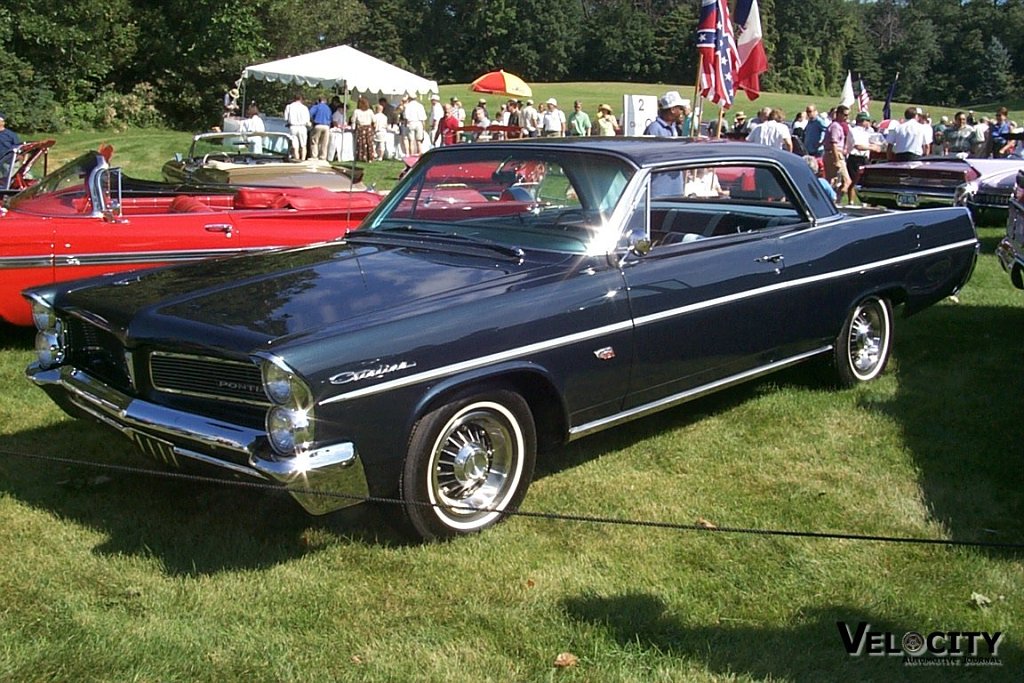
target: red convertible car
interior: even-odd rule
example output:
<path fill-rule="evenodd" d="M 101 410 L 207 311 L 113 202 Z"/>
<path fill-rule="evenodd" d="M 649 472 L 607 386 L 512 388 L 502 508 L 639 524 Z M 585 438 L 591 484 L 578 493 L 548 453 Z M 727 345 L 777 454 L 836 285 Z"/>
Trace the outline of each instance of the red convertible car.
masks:
<path fill-rule="evenodd" d="M 32 325 L 31 310 L 19 294 L 27 287 L 138 268 L 331 240 L 354 228 L 382 199 L 371 191 L 336 193 L 319 188 L 191 188 L 128 178 L 117 168 L 109 167 L 109 151 L 84 154 L 8 200 L 0 213 L 0 320 L 17 325 Z"/>

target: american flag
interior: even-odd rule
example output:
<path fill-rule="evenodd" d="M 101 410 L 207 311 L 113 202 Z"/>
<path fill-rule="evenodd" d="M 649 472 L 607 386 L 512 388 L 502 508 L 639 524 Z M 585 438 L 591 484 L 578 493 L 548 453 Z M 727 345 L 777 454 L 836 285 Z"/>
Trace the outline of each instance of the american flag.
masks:
<path fill-rule="evenodd" d="M 700 20 L 697 33 L 697 48 L 702 57 L 702 64 L 700 78 L 700 92 L 701 96 L 722 106 L 732 105 L 735 93 L 734 74 L 739 63 L 739 58 L 732 25 L 726 0 L 702 0 Z"/>
<path fill-rule="evenodd" d="M 871 100 L 861 78 L 859 82 L 860 91 L 858 99 L 858 108 L 859 112 L 868 112 Z"/>

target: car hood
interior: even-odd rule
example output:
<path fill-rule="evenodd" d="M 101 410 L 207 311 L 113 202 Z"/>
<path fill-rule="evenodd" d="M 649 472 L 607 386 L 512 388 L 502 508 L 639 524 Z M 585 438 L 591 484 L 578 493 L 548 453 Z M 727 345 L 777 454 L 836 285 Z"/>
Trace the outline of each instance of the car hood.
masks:
<path fill-rule="evenodd" d="M 58 307 L 80 309 L 122 338 L 159 343 L 172 328 L 175 343 L 189 342 L 203 346 L 248 351 L 297 334 L 311 334 L 329 327 L 357 327 L 445 306 L 453 299 L 496 293 L 546 271 L 568 257 L 548 254 L 536 259 L 515 259 L 483 249 L 443 249 L 427 245 L 398 246 L 336 242 L 242 257 L 206 261 L 188 265 L 109 276 L 99 284 L 88 281 L 66 288 L 56 301 Z"/>
<path fill-rule="evenodd" d="M 979 187 L 988 190 L 997 190 L 1003 193 L 1008 194 L 1012 193 L 1016 183 L 1017 173 L 1019 169 L 1024 168 L 1024 163 L 1022 165 L 989 173 L 983 176 L 977 180 Z"/>

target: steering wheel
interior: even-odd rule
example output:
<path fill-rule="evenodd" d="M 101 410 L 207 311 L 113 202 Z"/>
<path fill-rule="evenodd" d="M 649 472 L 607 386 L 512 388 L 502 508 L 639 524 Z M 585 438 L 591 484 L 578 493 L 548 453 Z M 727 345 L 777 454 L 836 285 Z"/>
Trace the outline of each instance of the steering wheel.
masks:
<path fill-rule="evenodd" d="M 212 159 L 221 158 L 225 161 L 230 162 L 230 155 L 226 152 L 214 152 L 204 155 L 202 160 L 202 164 L 206 165 L 208 161 Z"/>

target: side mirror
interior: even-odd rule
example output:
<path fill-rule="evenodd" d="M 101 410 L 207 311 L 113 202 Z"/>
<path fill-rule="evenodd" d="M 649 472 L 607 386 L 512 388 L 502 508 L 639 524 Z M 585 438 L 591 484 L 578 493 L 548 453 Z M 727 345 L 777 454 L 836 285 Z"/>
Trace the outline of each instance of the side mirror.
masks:
<path fill-rule="evenodd" d="M 629 250 L 634 254 L 638 256 L 645 256 L 652 250 L 652 241 L 645 235 L 638 235 L 630 238 L 629 245 Z"/>

